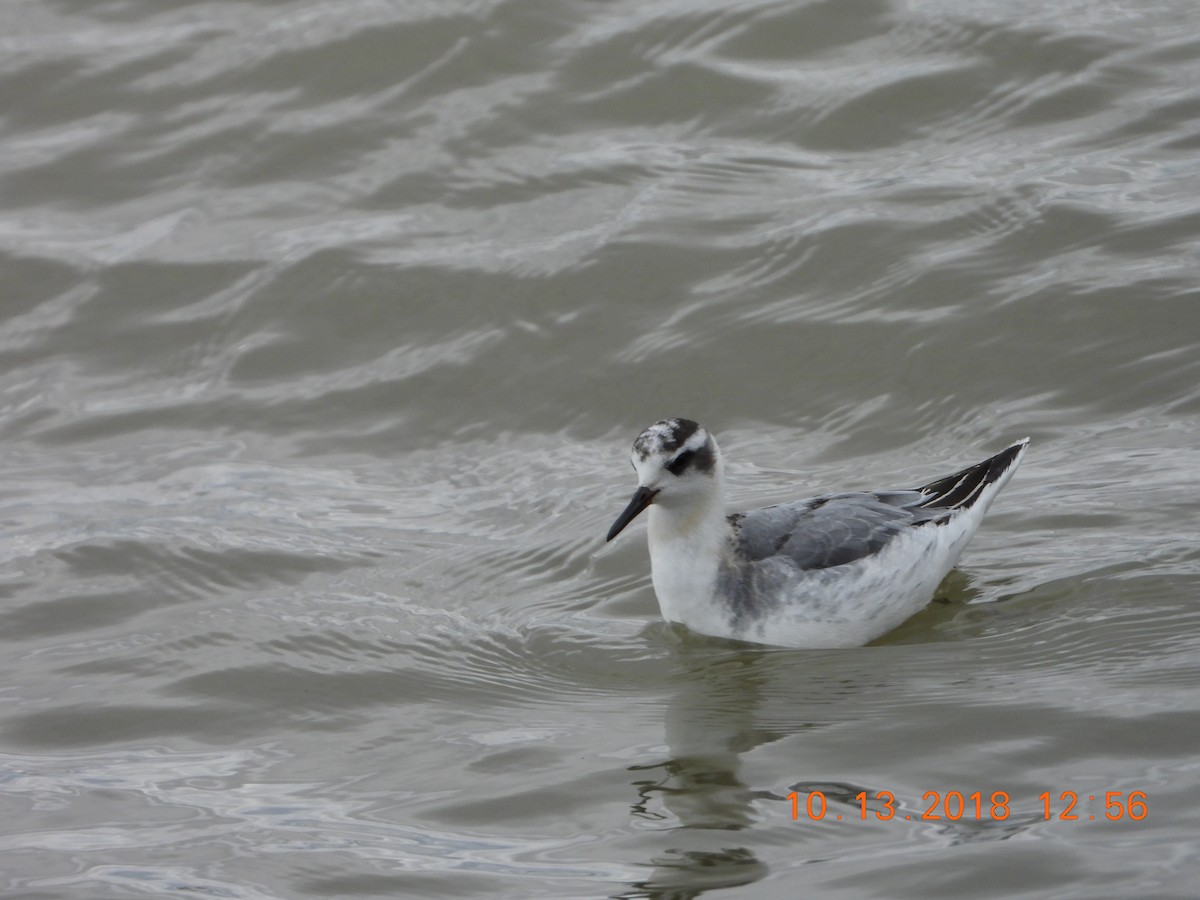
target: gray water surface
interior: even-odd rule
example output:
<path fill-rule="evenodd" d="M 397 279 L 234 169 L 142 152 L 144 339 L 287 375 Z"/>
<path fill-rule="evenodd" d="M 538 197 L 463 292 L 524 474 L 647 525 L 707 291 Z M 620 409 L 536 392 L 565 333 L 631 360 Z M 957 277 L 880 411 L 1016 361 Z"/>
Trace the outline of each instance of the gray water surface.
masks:
<path fill-rule="evenodd" d="M 1200 867 L 1200 5 L 1187 2 L 511 2 L 8 0 L 0 23 L 0 893 L 25 900 L 200 896 L 252 900 L 344 897 L 631 898 L 756 897 L 1190 897 Z M 736 509 L 834 489 L 911 486 L 1031 435 L 1030 455 L 932 606 L 871 648 L 780 652 L 695 637 L 660 622 L 640 525 L 606 547 L 602 537 L 634 487 L 626 452 L 641 427 L 668 414 L 695 417 L 720 435 Z M 824 818 L 791 815 L 816 790 L 827 798 Z M 955 821 L 946 815 L 951 791 L 982 800 Z"/>

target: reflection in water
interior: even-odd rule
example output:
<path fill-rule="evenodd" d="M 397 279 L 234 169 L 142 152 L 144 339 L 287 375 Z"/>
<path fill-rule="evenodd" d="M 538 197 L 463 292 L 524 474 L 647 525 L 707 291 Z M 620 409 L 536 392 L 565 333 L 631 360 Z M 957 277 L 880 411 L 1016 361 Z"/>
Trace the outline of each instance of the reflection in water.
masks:
<path fill-rule="evenodd" d="M 730 840 L 731 834 L 750 828 L 761 815 L 754 808 L 755 801 L 783 799 L 771 793 L 750 788 L 739 775 L 742 754 L 811 725 L 803 722 L 791 727 L 764 728 L 757 714 L 762 703 L 764 684 L 780 671 L 770 663 L 788 654 L 770 650 L 724 649 L 726 643 L 703 641 L 699 647 L 689 644 L 679 648 L 680 669 L 666 714 L 665 731 L 671 758 L 661 762 L 629 768 L 634 773 L 657 773 L 659 777 L 634 780 L 639 799 L 631 808 L 636 817 L 679 823 L 670 830 L 675 845 L 654 854 L 647 863 L 655 868 L 650 878 L 633 884 L 634 891 L 619 897 L 693 897 L 710 890 L 748 884 L 766 877 L 770 869 L 749 848 Z"/>
<path fill-rule="evenodd" d="M 888 673 L 887 650 L 800 651 L 753 648 L 721 641 L 687 639 L 675 649 L 674 689 L 663 722 L 670 758 L 629 767 L 637 797 L 630 812 L 663 840 L 651 841 L 645 864 L 654 870 L 617 897 L 683 898 L 763 880 L 772 870 L 753 850 L 777 823 L 793 821 L 792 792 L 798 795 L 797 822 L 788 841 L 808 845 L 812 863 L 831 857 L 826 841 L 873 833 L 892 839 L 918 839 L 930 849 L 1007 838 L 1043 824 L 1042 817 L 1013 803 L 1000 821 L 987 814 L 976 816 L 922 818 L 930 803 L 922 792 L 897 785 L 832 780 L 817 773 L 768 788 L 756 786 L 741 775 L 745 756 L 771 743 L 817 732 L 846 721 L 848 710 L 884 721 L 907 686 Z M 804 744 L 793 739 L 785 756 L 802 772 L 805 760 L 789 750 Z M 824 802 L 816 801 L 811 816 L 806 801 L 815 790 L 824 794 Z M 790 862 L 806 862 L 798 853 Z M 913 691 L 924 683 L 914 679 Z"/>
<path fill-rule="evenodd" d="M 658 900 L 681 900 L 699 896 L 708 891 L 751 884 L 765 877 L 769 869 L 752 852 L 742 846 L 714 851 L 684 851 L 668 850 L 663 856 L 653 860 L 655 871 L 650 879 L 633 883 L 631 891 L 613 895 L 621 900 L 636 898 L 654 898 Z"/>

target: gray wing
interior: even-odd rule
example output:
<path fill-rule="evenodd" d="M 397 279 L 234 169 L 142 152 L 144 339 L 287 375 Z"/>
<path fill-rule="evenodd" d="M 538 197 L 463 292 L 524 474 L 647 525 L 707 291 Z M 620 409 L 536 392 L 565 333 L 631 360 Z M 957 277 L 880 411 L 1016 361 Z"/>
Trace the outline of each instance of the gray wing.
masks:
<path fill-rule="evenodd" d="M 750 562 L 781 555 L 803 569 L 821 569 L 845 564 L 877 553 L 907 527 L 945 519 L 945 509 L 923 509 L 918 505 L 929 498 L 917 491 L 840 493 L 764 508 L 730 516 L 740 557 Z"/>

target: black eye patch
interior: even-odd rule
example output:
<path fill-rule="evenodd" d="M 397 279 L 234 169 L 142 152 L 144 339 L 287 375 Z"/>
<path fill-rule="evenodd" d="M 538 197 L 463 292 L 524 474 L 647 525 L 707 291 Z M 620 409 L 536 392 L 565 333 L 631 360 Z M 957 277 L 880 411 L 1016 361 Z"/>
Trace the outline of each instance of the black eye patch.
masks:
<path fill-rule="evenodd" d="M 665 468 L 675 476 L 680 476 L 687 468 L 695 455 L 695 450 L 687 450 L 680 454 Z"/>

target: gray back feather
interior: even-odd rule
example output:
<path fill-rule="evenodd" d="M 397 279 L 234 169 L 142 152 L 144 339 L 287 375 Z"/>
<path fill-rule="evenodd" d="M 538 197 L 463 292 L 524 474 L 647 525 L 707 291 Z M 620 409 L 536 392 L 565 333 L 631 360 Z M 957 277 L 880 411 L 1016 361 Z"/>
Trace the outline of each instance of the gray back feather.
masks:
<path fill-rule="evenodd" d="M 788 558 L 801 569 L 821 569 L 844 564 L 875 554 L 907 527 L 937 521 L 945 517 L 946 510 L 919 508 L 918 504 L 929 498 L 916 491 L 840 493 L 768 507 L 730 516 L 740 557 L 749 562 L 777 556 Z"/>

